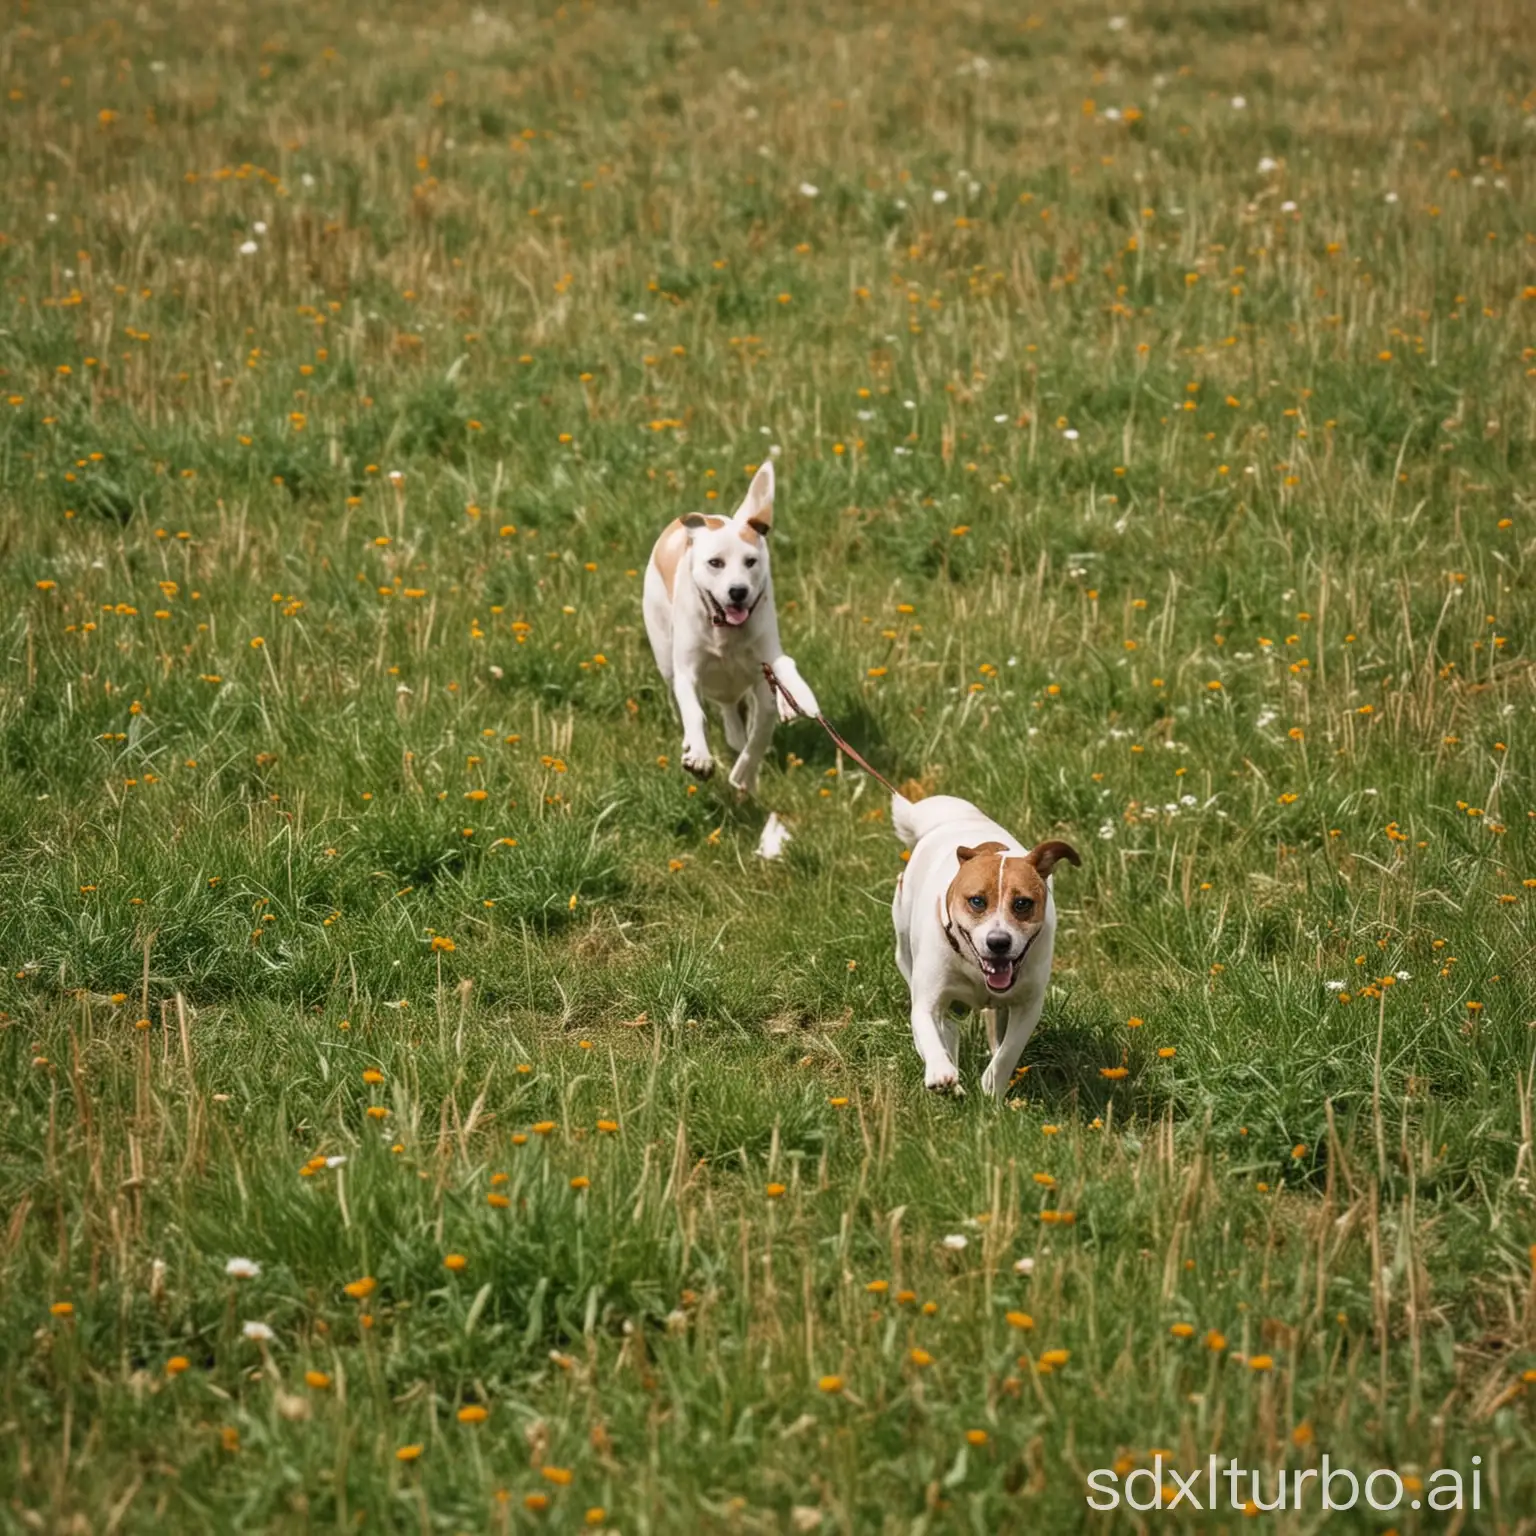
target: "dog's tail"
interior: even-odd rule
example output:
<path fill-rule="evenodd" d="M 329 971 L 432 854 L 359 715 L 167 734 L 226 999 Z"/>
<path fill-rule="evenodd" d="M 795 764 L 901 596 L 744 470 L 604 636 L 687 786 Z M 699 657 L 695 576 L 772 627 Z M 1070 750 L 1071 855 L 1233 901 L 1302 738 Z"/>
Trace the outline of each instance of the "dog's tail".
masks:
<path fill-rule="evenodd" d="M 925 835 L 955 816 L 956 800 L 950 796 L 930 796 L 915 802 L 900 794 L 892 796 L 891 820 L 896 836 L 904 845 L 913 846 Z"/>
<path fill-rule="evenodd" d="M 892 795 L 891 814 L 892 826 L 898 840 L 908 846 L 915 844 L 919 835 L 915 819 L 916 805 L 900 793 Z"/>

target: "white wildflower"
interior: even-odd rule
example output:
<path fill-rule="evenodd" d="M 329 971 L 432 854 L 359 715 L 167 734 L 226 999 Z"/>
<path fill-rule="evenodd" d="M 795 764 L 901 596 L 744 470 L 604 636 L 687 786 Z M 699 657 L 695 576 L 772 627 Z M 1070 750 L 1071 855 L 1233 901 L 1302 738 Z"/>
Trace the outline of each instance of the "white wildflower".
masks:
<path fill-rule="evenodd" d="M 269 1326 L 260 1321 L 248 1320 L 242 1324 L 242 1333 L 245 1338 L 260 1342 L 271 1342 L 275 1337 L 275 1333 Z"/>
<path fill-rule="evenodd" d="M 757 849 L 757 856 L 766 860 L 773 860 L 780 857 L 786 844 L 791 840 L 790 830 L 775 811 L 769 817 L 764 826 Z"/>
<path fill-rule="evenodd" d="M 230 1277 L 240 1279 L 253 1279 L 259 1276 L 261 1272 L 261 1267 L 259 1263 L 251 1259 L 240 1257 L 235 1257 L 228 1260 L 225 1267 L 226 1273 Z"/>

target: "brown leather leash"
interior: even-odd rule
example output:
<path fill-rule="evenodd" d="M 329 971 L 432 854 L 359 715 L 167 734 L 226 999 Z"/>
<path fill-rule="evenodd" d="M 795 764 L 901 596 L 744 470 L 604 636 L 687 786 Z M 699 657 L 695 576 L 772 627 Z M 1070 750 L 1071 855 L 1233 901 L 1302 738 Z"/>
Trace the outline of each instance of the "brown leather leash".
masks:
<path fill-rule="evenodd" d="M 818 713 L 814 718 L 826 732 L 836 746 L 858 766 L 894 795 L 902 793 L 876 769 L 841 735 L 824 714 Z M 776 676 L 770 664 L 763 663 L 763 672 L 772 691 L 787 702 L 797 716 L 806 717 L 805 712 Z"/>

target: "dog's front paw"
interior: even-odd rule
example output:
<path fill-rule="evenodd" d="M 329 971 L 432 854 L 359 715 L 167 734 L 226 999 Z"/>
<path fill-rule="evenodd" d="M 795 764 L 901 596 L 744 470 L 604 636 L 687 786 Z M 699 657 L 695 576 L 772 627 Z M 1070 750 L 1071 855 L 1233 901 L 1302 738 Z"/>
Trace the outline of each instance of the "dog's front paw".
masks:
<path fill-rule="evenodd" d="M 743 753 L 736 759 L 729 776 L 731 786 L 749 796 L 755 796 L 758 785 L 758 764 Z"/>
<path fill-rule="evenodd" d="M 684 742 L 682 754 L 682 764 L 685 770 L 701 779 L 709 779 L 714 772 L 714 762 L 707 745 Z"/>
<path fill-rule="evenodd" d="M 931 1062 L 926 1065 L 924 1082 L 927 1089 L 934 1092 L 957 1097 L 964 1097 L 964 1090 L 959 1081 L 957 1067 L 946 1058 L 936 1062 Z"/>
<path fill-rule="evenodd" d="M 800 674 L 796 663 L 789 656 L 781 656 L 772 664 L 778 684 L 775 694 L 780 721 L 787 723 L 803 716 L 815 719 L 821 712 L 818 702 Z"/>

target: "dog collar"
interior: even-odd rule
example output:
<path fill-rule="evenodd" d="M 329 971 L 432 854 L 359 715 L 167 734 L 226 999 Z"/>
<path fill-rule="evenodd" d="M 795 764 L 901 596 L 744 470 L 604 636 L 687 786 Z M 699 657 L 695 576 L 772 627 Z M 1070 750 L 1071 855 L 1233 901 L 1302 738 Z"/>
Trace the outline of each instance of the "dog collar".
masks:
<path fill-rule="evenodd" d="M 945 909 L 941 898 L 939 905 L 942 930 L 951 947 L 956 954 L 963 954 L 959 943 L 954 934 L 952 922 Z"/>

